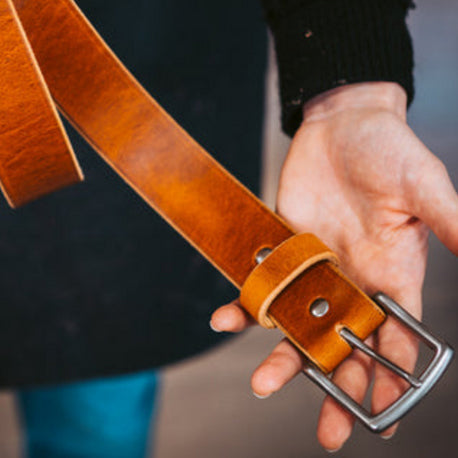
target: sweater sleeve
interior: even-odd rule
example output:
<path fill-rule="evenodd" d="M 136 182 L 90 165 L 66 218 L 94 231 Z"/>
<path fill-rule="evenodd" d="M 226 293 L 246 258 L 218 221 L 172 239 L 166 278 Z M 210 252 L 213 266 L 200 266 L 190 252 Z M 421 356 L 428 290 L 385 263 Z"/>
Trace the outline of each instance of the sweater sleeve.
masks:
<path fill-rule="evenodd" d="M 265 16 L 274 38 L 279 71 L 280 91 L 283 130 L 289 135 L 294 135 L 302 120 L 302 106 L 307 100 L 324 91 L 346 84 L 370 81 L 390 81 L 399 83 L 407 92 L 409 103 L 412 101 L 414 93 L 413 82 L 413 55 L 411 39 L 405 21 L 408 10 L 414 6 L 411 0 L 262 0 Z"/>

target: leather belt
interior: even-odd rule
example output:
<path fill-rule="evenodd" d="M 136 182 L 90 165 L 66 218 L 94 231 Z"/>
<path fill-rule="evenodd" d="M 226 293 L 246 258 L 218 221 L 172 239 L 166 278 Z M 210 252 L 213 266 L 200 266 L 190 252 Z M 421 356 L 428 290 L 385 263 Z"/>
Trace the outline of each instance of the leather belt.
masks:
<path fill-rule="evenodd" d="M 81 176 L 48 96 L 44 80 L 58 108 L 109 165 L 150 205 L 234 284 L 241 289 L 241 303 L 262 326 L 280 328 L 288 338 L 308 358 L 305 373 L 341 402 L 372 430 L 381 431 L 399 419 L 430 389 L 447 367 L 453 352 L 448 345 L 426 332 L 423 326 L 383 294 L 370 299 L 340 271 L 336 255 L 313 234 L 297 234 L 244 187 L 193 140 L 157 103 L 123 66 L 71 0 L 13 0 L 0 0 L 0 22 L 2 33 L 12 40 L 0 45 L 3 52 L 0 68 L 10 70 L 0 76 L 0 82 L 8 92 L 9 105 L 2 102 L 0 177 L 13 205 L 24 203 L 44 193 L 78 180 Z M 383 323 L 387 313 L 395 315 L 435 349 L 435 360 L 417 380 L 377 354 L 372 356 L 411 382 L 411 387 L 395 404 L 373 418 L 326 377 L 356 348 L 371 353 L 363 341 Z M 12 116 L 14 123 L 5 123 L 6 113 L 21 113 L 20 106 L 32 107 L 26 118 Z M 24 143 L 22 131 L 35 136 Z M 54 147 L 52 151 L 46 150 L 50 142 Z M 10 185 L 10 177 L 15 177 L 14 186 Z"/>

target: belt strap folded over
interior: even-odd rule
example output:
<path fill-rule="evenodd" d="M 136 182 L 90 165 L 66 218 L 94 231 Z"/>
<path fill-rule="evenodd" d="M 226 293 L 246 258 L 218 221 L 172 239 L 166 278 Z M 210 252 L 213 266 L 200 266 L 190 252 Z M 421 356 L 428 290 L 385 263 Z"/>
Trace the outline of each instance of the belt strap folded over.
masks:
<path fill-rule="evenodd" d="M 71 0 L 14 0 L 20 18 L 52 94 L 61 111 L 114 170 L 233 283 L 242 289 L 242 303 L 265 326 L 278 326 L 305 355 L 324 371 L 332 371 L 351 351 L 351 347 L 337 334 L 340 327 L 345 326 L 363 340 L 384 321 L 385 315 L 379 307 L 346 278 L 336 267 L 334 254 L 312 235 L 295 236 L 292 230 L 245 188 L 194 141 L 144 90 L 101 39 Z M 331 311 L 319 319 L 310 313 L 310 305 L 318 298 L 327 299 Z M 274 250 L 260 265 L 256 264 L 256 254 L 265 247 Z"/>
<path fill-rule="evenodd" d="M 11 206 L 15 207 L 67 185 L 75 183 L 82 179 L 82 175 L 58 115 L 15 10 L 10 0 L 0 0 L 0 86 L 1 90 L 0 115 L 0 183 L 5 196 Z"/>

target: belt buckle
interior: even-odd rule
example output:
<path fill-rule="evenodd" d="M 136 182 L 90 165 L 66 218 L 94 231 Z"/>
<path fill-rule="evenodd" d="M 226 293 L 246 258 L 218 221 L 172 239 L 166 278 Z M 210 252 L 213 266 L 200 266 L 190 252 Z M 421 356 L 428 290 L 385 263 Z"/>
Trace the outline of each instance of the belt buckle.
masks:
<path fill-rule="evenodd" d="M 319 369 L 311 363 L 307 364 L 302 372 L 353 415 L 367 428 L 376 434 L 383 431 L 399 420 L 411 410 L 433 387 L 445 371 L 451 361 L 454 351 L 445 341 L 433 335 L 422 323 L 417 320 L 392 299 L 383 293 L 377 293 L 372 299 L 389 315 L 395 318 L 409 329 L 434 351 L 434 356 L 429 364 L 418 378 L 404 370 L 369 347 L 349 330 L 344 327 L 340 332 L 341 337 L 347 341 L 352 347 L 360 350 L 401 377 L 410 384 L 410 388 L 393 403 L 380 413 L 373 415 L 341 389 L 326 375 Z"/>

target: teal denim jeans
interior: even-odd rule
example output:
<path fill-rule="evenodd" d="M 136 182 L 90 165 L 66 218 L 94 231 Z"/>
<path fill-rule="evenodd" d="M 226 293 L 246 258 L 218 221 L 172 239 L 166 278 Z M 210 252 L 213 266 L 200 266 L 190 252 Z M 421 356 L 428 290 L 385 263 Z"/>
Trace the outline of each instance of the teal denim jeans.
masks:
<path fill-rule="evenodd" d="M 151 432 L 157 406 L 158 376 L 154 370 L 131 375 L 106 378 L 89 381 L 28 389 L 18 391 L 17 396 L 24 427 L 25 455 L 30 458 L 144 458 L 152 448 Z"/>

